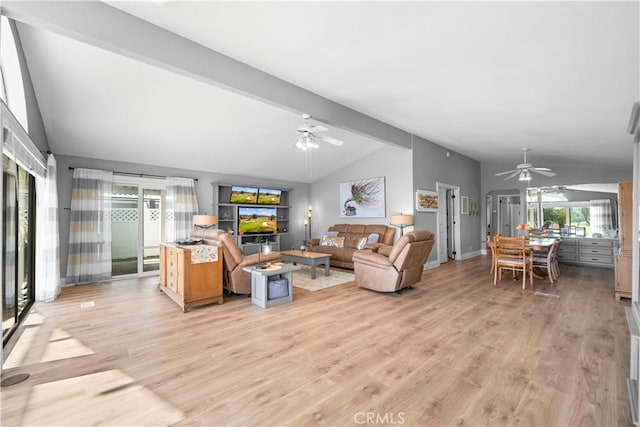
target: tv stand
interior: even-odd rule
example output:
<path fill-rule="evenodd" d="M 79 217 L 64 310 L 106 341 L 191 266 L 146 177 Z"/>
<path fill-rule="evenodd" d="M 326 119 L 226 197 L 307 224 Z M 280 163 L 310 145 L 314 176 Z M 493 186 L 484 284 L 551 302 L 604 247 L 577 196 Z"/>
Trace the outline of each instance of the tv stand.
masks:
<path fill-rule="evenodd" d="M 281 189 L 281 200 L 279 205 L 240 204 L 230 202 L 232 186 L 237 185 L 252 187 L 259 187 L 262 185 L 213 183 L 214 203 L 217 210 L 218 222 L 218 228 L 226 231 L 234 237 L 238 246 L 242 249 L 244 255 L 259 253 L 261 244 L 268 239 L 273 251 L 292 250 L 292 239 L 289 227 L 289 214 L 290 208 L 289 203 L 291 195 L 291 189 Z M 244 207 L 259 207 L 263 208 L 268 206 L 276 208 L 278 233 L 252 234 L 246 234 L 240 235 L 238 232 L 238 224 L 239 208 Z"/>

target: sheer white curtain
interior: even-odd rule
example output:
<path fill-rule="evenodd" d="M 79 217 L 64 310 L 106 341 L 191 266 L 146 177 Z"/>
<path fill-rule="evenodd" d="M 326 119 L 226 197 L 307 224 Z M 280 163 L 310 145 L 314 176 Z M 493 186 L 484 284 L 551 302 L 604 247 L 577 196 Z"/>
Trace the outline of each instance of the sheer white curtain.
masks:
<path fill-rule="evenodd" d="M 72 283 L 86 283 L 107 280 L 111 278 L 111 204 L 113 180 L 113 172 L 76 168 L 73 175 L 70 228 L 69 235 L 69 250 L 67 272 L 67 282 Z"/>
<path fill-rule="evenodd" d="M 590 200 L 590 211 L 591 233 L 601 233 L 604 237 L 608 237 L 607 231 L 612 227 L 613 223 L 611 204 L 609 199 L 605 199 L 601 200 Z"/>
<path fill-rule="evenodd" d="M 37 198 L 36 221 L 36 282 L 35 297 L 36 301 L 53 301 L 60 292 L 60 272 L 58 215 L 57 169 L 55 157 L 49 153 L 47 163 L 46 178 L 36 177 L 36 192 Z"/>
<path fill-rule="evenodd" d="M 175 177 L 167 177 L 166 210 L 166 238 L 167 242 L 172 242 L 189 237 L 193 226 L 193 215 L 198 214 L 198 207 L 195 189 L 194 179 Z"/>

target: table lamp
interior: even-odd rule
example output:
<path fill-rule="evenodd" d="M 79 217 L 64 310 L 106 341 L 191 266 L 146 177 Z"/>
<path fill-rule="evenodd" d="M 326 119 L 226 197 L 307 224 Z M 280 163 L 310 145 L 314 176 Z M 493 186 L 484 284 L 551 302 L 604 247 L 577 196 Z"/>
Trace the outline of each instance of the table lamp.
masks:
<path fill-rule="evenodd" d="M 401 237 L 403 234 L 403 229 L 408 226 L 413 226 L 413 215 L 399 213 L 401 214 L 391 215 L 390 220 L 390 224 L 393 226 L 399 227 L 401 231 Z"/>
<path fill-rule="evenodd" d="M 272 248 L 269 240 L 264 240 L 264 241 L 260 243 L 258 257 L 258 262 L 259 266 L 261 262 L 260 260 L 260 256 L 263 252 L 265 254 L 269 254 L 272 252 Z M 268 266 L 261 266 L 262 268 L 266 268 Z"/>

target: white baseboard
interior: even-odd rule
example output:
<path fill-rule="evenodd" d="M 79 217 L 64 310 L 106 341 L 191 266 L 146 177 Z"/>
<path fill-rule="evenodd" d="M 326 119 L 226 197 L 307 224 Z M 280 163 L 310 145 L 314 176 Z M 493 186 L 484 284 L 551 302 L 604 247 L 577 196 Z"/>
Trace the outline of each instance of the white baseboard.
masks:
<path fill-rule="evenodd" d="M 464 260 L 483 255 L 481 250 L 476 250 L 478 251 L 468 252 L 461 255 L 461 260 Z"/>
<path fill-rule="evenodd" d="M 429 261 L 425 264 L 423 269 L 426 270 L 427 270 L 439 267 L 440 265 L 440 264 L 439 260 L 432 260 L 434 261 Z"/>

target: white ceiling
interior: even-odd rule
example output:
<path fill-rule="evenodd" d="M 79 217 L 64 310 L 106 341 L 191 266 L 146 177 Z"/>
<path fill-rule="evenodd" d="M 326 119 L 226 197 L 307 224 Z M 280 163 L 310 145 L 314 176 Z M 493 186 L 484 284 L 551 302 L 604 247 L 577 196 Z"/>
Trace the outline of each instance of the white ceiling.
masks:
<path fill-rule="evenodd" d="M 201 2 L 108 2 L 108 4 L 226 55 L 375 118 L 483 162 L 513 164 L 522 162 L 521 147 L 531 147 L 530 159 L 536 166 L 577 165 L 630 168 L 631 136 L 625 133 L 633 102 L 640 100 L 639 3 L 635 2 Z M 316 179 L 383 145 L 373 140 L 332 126 L 328 135 L 347 141 L 342 148 L 325 145 L 313 154 L 314 178 L 308 178 L 304 155 L 290 148 L 301 113 L 285 110 L 40 29 L 20 24 L 20 31 L 52 151 L 59 153 L 306 182 Z"/>

